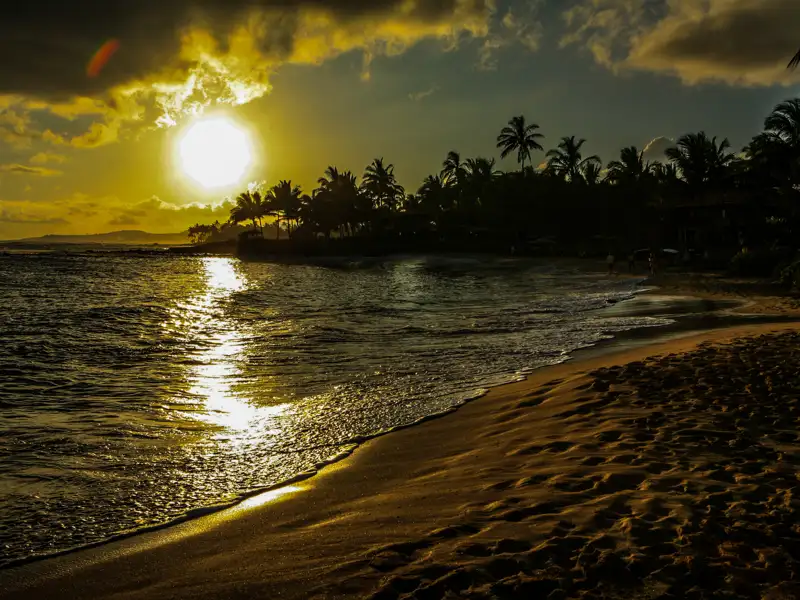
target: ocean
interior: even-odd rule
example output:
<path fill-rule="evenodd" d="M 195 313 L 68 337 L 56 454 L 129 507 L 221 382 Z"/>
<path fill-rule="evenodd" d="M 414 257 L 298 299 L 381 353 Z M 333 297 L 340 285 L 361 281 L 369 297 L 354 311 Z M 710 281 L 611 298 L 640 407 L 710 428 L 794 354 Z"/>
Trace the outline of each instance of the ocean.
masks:
<path fill-rule="evenodd" d="M 379 260 L 330 260 L 318 265 L 246 263 L 227 257 L 143 256 L 90 252 L 69 255 L 39 254 L 0 256 L 0 566 L 93 543 L 223 506 L 342 457 L 364 439 L 450 409 L 485 392 L 486 388 L 519 379 L 532 369 L 565 361 L 572 352 L 631 329 L 670 324 L 669 317 L 624 312 L 618 303 L 636 294 L 636 279 L 613 278 L 565 263 L 481 257 L 420 257 Z"/>

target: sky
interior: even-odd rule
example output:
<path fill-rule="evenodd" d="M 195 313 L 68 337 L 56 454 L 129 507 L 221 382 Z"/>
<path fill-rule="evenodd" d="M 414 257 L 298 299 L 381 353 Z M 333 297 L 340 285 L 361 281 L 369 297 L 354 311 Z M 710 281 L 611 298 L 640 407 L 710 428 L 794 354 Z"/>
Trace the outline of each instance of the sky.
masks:
<path fill-rule="evenodd" d="M 502 170 L 516 169 L 513 156 L 500 162 L 495 137 L 510 118 L 520 114 L 540 126 L 545 149 L 554 147 L 562 135 L 586 138 L 585 152 L 612 161 L 622 147 L 635 145 L 655 160 L 681 134 L 698 131 L 729 139 L 737 150 L 759 131 L 773 105 L 800 92 L 800 74 L 787 71 L 786 64 L 800 47 L 800 3 L 796 0 L 174 0 L 72 0 L 42 0 L 5 7 L 0 24 L 0 239 L 138 229 L 162 233 L 182 231 L 194 223 L 227 219 L 231 198 L 255 182 L 270 186 L 285 178 L 309 191 L 329 164 L 359 174 L 377 156 L 394 165 L 399 182 L 414 192 L 427 174 L 437 173 L 448 151 L 456 150 L 464 157 L 495 156 Z M 251 159 L 232 181 L 208 188 L 193 177 L 236 157 L 211 138 L 192 145 L 193 163 L 181 158 L 181 142 L 198 122 L 211 119 L 230 124 L 248 140 Z M 88 68 L 92 58 L 104 46 L 108 51 L 99 71 Z"/>

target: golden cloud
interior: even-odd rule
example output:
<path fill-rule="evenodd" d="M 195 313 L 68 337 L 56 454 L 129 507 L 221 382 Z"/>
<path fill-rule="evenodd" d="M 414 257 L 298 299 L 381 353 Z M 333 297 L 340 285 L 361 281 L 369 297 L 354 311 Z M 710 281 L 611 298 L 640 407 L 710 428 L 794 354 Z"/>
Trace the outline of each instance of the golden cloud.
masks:
<path fill-rule="evenodd" d="M 50 152 L 39 152 L 32 156 L 29 160 L 30 163 L 35 164 L 42 165 L 50 163 L 55 163 L 60 164 L 66 162 L 67 159 L 66 156 Z"/>
<path fill-rule="evenodd" d="M 31 13 L 27 22 L 0 22 L 0 61 L 14 61 L 6 70 L 17 74 L 0 82 L 0 102 L 22 109 L 20 116 L 41 110 L 70 121 L 86 116 L 94 119 L 86 131 L 73 137 L 48 129 L 33 136 L 53 144 L 87 148 L 112 143 L 131 127 L 171 126 L 187 115 L 196 114 L 215 104 L 243 105 L 270 92 L 269 76 L 286 64 L 318 64 L 351 51 L 363 52 L 366 76 L 375 56 L 395 56 L 423 40 L 441 40 L 447 48 L 455 48 L 462 38 L 487 37 L 495 10 L 494 0 L 387 0 L 340 2 L 329 0 L 309 0 L 290 4 L 277 0 L 174 0 L 168 3 L 144 0 L 126 5 L 114 14 L 82 14 L 81 6 L 57 7 L 43 15 Z M 119 32 L 119 49 L 99 77 L 87 80 L 83 68 L 97 45 L 98 33 L 103 30 Z M 39 51 L 52 50 L 51 61 L 38 60 L 12 45 L 15 40 L 2 38 L 5 28 L 12 28 L 48 42 Z M 511 16 L 505 25 L 525 36 L 526 44 L 532 44 L 531 31 Z M 144 20 L 150 24 L 149 30 L 134 27 Z M 161 16 L 158 24 L 148 21 L 153 13 Z M 107 18 L 114 23 L 96 22 Z"/>
<path fill-rule="evenodd" d="M 115 196 L 93 197 L 79 193 L 44 202 L 21 200 L 0 200 L 0 239 L 37 236 L 47 233 L 72 234 L 86 234 L 107 232 L 109 227 L 140 228 L 156 233 L 178 233 L 199 222 L 208 223 L 216 221 L 224 222 L 228 219 L 232 205 L 229 200 L 206 204 L 196 203 L 182 205 L 164 201 L 157 197 L 128 203 Z"/>

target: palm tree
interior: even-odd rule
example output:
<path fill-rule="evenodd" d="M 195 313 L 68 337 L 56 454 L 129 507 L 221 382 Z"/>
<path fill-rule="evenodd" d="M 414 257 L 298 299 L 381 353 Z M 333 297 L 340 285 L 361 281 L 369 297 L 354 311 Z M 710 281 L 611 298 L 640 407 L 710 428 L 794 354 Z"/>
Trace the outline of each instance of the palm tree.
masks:
<path fill-rule="evenodd" d="M 536 131 L 540 127 L 536 124 L 526 124 L 524 115 L 513 117 L 503 129 L 497 139 L 497 147 L 502 149 L 501 158 L 505 158 L 510 154 L 515 151 L 517 152 L 517 159 L 521 166 L 521 170 L 524 170 L 526 159 L 530 161 L 532 150 L 543 150 L 542 146 L 536 140 L 545 137 Z"/>
<path fill-rule="evenodd" d="M 261 230 L 261 220 L 266 214 L 268 209 L 267 205 L 258 190 L 249 190 L 238 195 L 235 201 L 235 204 L 230 213 L 230 222 L 236 224 L 247 221 L 251 221 L 254 230 Z"/>
<path fill-rule="evenodd" d="M 392 164 L 385 165 L 383 158 L 375 158 L 371 164 L 366 167 L 362 180 L 362 189 L 370 195 L 375 201 L 376 207 L 380 208 L 384 207 L 389 210 L 396 210 L 400 199 L 404 197 L 405 193 L 403 188 L 397 183 Z"/>
<path fill-rule="evenodd" d="M 716 137 L 710 138 L 703 132 L 681 135 L 674 148 L 668 148 L 665 154 L 671 163 L 675 165 L 684 180 L 692 190 L 696 191 L 709 184 L 719 184 L 724 177 L 727 169 L 734 157 L 731 153 L 727 152 L 730 147 L 729 141 L 724 139 L 718 143 Z"/>
<path fill-rule="evenodd" d="M 776 106 L 765 120 L 764 129 L 768 132 L 776 136 L 796 150 L 800 147 L 800 99 L 795 98 L 781 102 Z"/>
<path fill-rule="evenodd" d="M 433 216 L 450 207 L 448 200 L 448 190 L 440 176 L 436 175 L 428 175 L 417 192 L 420 202 L 421 208 L 429 214 Z"/>
<path fill-rule="evenodd" d="M 793 69 L 797 68 L 800 64 L 800 51 L 798 51 L 798 52 L 792 59 L 789 63 L 787 68 L 789 69 Z"/>
<path fill-rule="evenodd" d="M 600 162 L 594 161 L 586 163 L 582 169 L 582 173 L 581 174 L 583 179 L 586 184 L 592 186 L 600 183 L 602 166 Z"/>
<path fill-rule="evenodd" d="M 474 204 L 482 204 L 489 194 L 492 184 L 500 173 L 495 168 L 495 159 L 491 158 L 478 157 L 469 159 L 465 162 L 463 182 L 468 198 Z"/>
<path fill-rule="evenodd" d="M 554 174 L 570 182 L 577 182 L 582 181 L 581 173 L 588 163 L 595 162 L 601 162 L 599 157 L 595 155 L 585 158 L 582 157 L 581 149 L 587 140 L 584 139 L 576 140 L 575 136 L 563 137 L 556 148 L 548 151 L 546 156 L 549 157 L 547 168 Z"/>
<path fill-rule="evenodd" d="M 679 181 L 677 168 L 674 164 L 670 163 L 665 164 L 655 160 L 651 165 L 651 172 L 657 184 L 661 186 L 670 186 Z"/>
<path fill-rule="evenodd" d="M 272 187 L 269 194 L 276 218 L 276 231 L 277 239 L 280 239 L 280 220 L 282 216 L 287 221 L 287 232 L 291 234 L 290 222 L 297 219 L 300 205 L 300 199 L 302 192 L 300 186 L 293 186 L 290 180 L 281 180 L 279 183 Z"/>
<path fill-rule="evenodd" d="M 328 235 L 331 229 L 339 229 L 342 234 L 347 229 L 352 236 L 355 227 L 364 223 L 369 219 L 371 208 L 368 197 L 360 192 L 355 175 L 348 171 L 339 172 L 337 168 L 330 166 L 322 177 L 318 180 L 319 186 L 314 192 L 314 200 L 318 207 L 318 220 L 321 230 Z"/>
<path fill-rule="evenodd" d="M 441 172 L 441 177 L 445 185 L 454 186 L 458 184 L 463 180 L 464 172 L 464 165 L 461 161 L 460 153 L 451 150 L 443 163 L 443 168 Z"/>
<path fill-rule="evenodd" d="M 614 183 L 623 183 L 632 184 L 639 183 L 651 175 L 651 164 L 644 160 L 644 153 L 639 151 L 635 146 L 630 146 L 622 149 L 620 153 L 620 159 L 609 162 L 607 179 Z"/>

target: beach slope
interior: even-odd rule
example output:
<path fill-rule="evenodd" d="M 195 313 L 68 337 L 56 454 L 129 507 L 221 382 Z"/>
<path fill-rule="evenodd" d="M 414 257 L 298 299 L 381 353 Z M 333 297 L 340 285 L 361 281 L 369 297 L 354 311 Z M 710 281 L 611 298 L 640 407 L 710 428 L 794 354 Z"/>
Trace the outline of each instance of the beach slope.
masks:
<path fill-rule="evenodd" d="M 367 442 L 349 458 L 294 486 L 289 494 L 196 520 L 186 525 L 0 573 L 0 598 L 112 598 L 116 599 L 373 597 L 378 598 L 800 598 L 800 505 L 798 479 L 800 472 L 800 335 L 790 323 L 735 328 L 688 336 L 662 344 L 600 355 L 537 371 L 525 381 L 497 388 L 453 414 Z"/>

